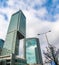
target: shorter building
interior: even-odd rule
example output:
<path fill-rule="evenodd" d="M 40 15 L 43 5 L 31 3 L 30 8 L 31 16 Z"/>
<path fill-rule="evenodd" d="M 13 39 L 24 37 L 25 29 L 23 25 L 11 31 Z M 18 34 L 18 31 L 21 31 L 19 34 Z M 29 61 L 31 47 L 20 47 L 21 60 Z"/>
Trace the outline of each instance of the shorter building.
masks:
<path fill-rule="evenodd" d="M 2 50 L 4 44 L 4 40 L 2 39 L 0 39 L 0 55 Z"/>
<path fill-rule="evenodd" d="M 25 53 L 26 55 L 25 56 L 28 64 L 39 64 L 43 65 L 43 63 L 42 58 L 40 45 L 39 40 L 38 38 L 27 38 L 26 41 L 25 46 L 25 50 L 26 48 Z"/>

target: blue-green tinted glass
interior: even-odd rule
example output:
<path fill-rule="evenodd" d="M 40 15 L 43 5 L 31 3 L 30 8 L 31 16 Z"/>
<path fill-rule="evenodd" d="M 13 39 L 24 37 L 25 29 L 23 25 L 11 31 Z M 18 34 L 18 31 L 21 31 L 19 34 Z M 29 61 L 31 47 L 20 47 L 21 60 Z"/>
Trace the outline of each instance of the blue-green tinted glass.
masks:
<path fill-rule="evenodd" d="M 35 49 L 37 46 L 37 44 L 36 39 L 27 39 L 26 42 L 26 55 L 27 63 L 32 63 L 30 64 L 35 63 L 36 63 L 36 60 Z"/>
<path fill-rule="evenodd" d="M 0 48 L 3 48 L 4 42 L 4 40 L 0 39 Z"/>

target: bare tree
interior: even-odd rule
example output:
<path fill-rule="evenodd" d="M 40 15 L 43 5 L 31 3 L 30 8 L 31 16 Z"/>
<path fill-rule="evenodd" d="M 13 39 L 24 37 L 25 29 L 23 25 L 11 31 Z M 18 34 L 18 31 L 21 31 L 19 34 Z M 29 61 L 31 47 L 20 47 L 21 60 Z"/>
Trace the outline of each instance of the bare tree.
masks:
<path fill-rule="evenodd" d="M 44 50 L 43 53 L 44 55 L 47 60 L 47 62 L 55 61 L 53 62 L 57 65 L 58 65 L 58 64 L 57 51 L 59 50 L 56 50 L 56 47 L 50 44 L 49 43 L 47 48 L 46 46 L 46 53 Z"/>

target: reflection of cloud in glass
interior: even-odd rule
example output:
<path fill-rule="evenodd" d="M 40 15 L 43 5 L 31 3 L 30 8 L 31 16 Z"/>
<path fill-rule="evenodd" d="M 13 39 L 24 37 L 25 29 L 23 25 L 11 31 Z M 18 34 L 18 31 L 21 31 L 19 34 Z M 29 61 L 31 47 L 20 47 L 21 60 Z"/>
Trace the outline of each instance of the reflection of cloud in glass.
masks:
<path fill-rule="evenodd" d="M 36 40 L 32 39 L 33 40 L 28 40 L 26 43 L 26 47 L 33 46 L 36 44 Z M 28 44 L 27 45 L 27 43 L 28 43 Z"/>
<path fill-rule="evenodd" d="M 37 47 L 37 43 L 35 39 L 30 39 L 26 41 L 26 55 L 27 63 L 36 63 L 36 60 L 35 49 Z"/>
<path fill-rule="evenodd" d="M 28 47 L 26 53 L 29 55 L 33 55 L 35 52 L 34 53 L 36 46 L 37 45 Z"/>
<path fill-rule="evenodd" d="M 35 45 L 33 46 L 27 47 L 28 50 L 32 49 L 30 50 L 32 50 L 36 47 L 38 46 Z"/>
<path fill-rule="evenodd" d="M 36 63 L 35 54 L 35 48 L 36 47 L 32 46 L 28 48 L 26 54 L 27 52 L 27 57 L 28 61 L 26 62 L 31 63 Z"/>

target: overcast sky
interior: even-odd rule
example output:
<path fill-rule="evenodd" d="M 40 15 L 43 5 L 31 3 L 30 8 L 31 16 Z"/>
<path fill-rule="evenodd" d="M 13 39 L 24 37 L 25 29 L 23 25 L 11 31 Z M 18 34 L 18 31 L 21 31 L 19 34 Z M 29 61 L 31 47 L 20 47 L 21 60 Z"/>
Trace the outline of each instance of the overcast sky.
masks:
<path fill-rule="evenodd" d="M 26 37 L 39 37 L 40 42 L 42 50 L 43 49 L 44 49 L 47 44 L 46 40 L 45 35 L 43 35 L 37 36 L 38 33 L 44 33 L 50 30 L 52 31 L 48 33 L 47 34 L 47 38 L 48 36 L 49 43 L 54 44 L 58 49 L 59 47 L 58 48 L 59 42 L 59 0 L 0 0 L 0 38 L 4 39 L 5 40 L 8 27 L 10 21 L 11 15 L 21 9 L 25 15 L 26 17 Z"/>

